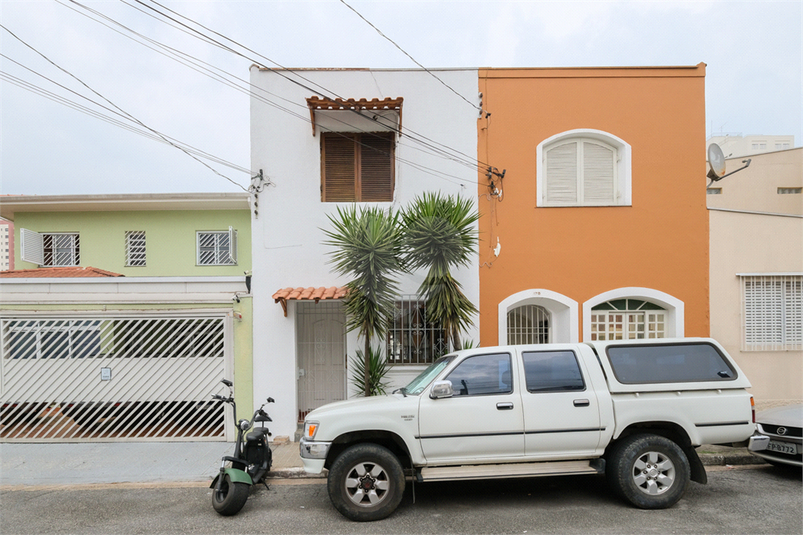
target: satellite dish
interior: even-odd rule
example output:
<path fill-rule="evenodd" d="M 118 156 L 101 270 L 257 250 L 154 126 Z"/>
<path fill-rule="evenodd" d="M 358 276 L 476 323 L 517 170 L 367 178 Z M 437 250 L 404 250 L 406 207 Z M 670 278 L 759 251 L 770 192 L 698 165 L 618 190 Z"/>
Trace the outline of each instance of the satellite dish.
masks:
<path fill-rule="evenodd" d="M 726 167 L 724 154 L 722 150 L 716 143 L 711 143 L 708 148 L 707 151 L 709 166 L 709 170 L 706 176 L 713 181 L 716 181 L 720 179 L 725 175 Z"/>

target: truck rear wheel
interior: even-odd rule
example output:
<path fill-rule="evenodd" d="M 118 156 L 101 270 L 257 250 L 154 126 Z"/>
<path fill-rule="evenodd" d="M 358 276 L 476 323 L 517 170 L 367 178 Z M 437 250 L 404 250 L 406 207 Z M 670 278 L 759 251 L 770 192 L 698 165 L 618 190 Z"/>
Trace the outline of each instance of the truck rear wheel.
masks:
<path fill-rule="evenodd" d="M 679 501 L 685 492 L 690 479 L 690 466 L 684 452 L 676 443 L 662 436 L 643 434 L 625 437 L 614 448 L 609 457 L 606 470 L 607 480 L 615 492 L 637 507 L 645 509 L 660 509 L 670 507 Z"/>
<path fill-rule="evenodd" d="M 335 460 L 329 472 L 327 486 L 330 499 L 336 509 L 347 518 L 354 521 L 371 521 L 383 519 L 393 513 L 401 501 L 405 486 L 405 479 L 402 467 L 396 456 L 384 447 L 374 444 L 358 444 L 347 449 Z"/>

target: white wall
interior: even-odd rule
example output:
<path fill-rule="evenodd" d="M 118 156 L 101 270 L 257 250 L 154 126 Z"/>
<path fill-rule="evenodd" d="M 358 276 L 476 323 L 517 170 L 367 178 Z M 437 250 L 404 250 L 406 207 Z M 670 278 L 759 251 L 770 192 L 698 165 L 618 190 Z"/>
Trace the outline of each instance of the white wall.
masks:
<path fill-rule="evenodd" d="M 328 264 L 330 248 L 323 245 L 324 235 L 320 229 L 331 225 L 325 215 L 335 213 L 338 204 L 320 202 L 320 137 L 313 135 L 305 99 L 314 95 L 311 91 L 292 83 L 278 73 L 251 68 L 251 83 L 270 93 L 254 92 L 293 112 L 287 113 L 252 97 L 251 114 L 251 160 L 254 171 L 261 169 L 271 182 L 258 197 L 258 218 L 253 220 L 254 368 L 254 400 L 271 395 L 277 402 L 271 409 L 274 435 L 292 435 L 296 428 L 296 356 L 294 310 L 292 303 L 285 318 L 280 305 L 273 302 L 271 295 L 282 287 L 344 285 L 348 280 L 332 273 Z M 319 84 L 328 90 L 327 96 L 340 96 L 344 98 L 404 98 L 402 113 L 402 136 L 397 139 L 396 188 L 394 202 L 379 204 L 399 208 L 424 191 L 440 191 L 446 194 L 459 194 L 476 200 L 478 172 L 453 161 L 427 153 L 429 149 L 413 142 L 411 136 L 423 136 L 457 150 L 475 160 L 477 152 L 477 111 L 424 71 L 402 70 L 325 70 L 299 72 L 303 80 L 288 72 L 282 73 L 309 87 Z M 478 102 L 478 76 L 476 70 L 436 71 L 437 76 L 472 102 Z M 471 267 L 455 272 L 467 296 L 479 307 L 479 273 L 476 261 Z M 414 295 L 422 279 L 422 273 L 400 280 L 402 293 Z M 348 336 L 349 355 L 359 346 L 354 333 Z M 478 328 L 465 337 L 478 340 Z M 407 165 L 404 161 L 410 161 L 431 171 Z M 396 377 L 393 384 L 404 384 L 404 377 Z M 396 375 L 411 376 L 410 370 L 402 370 Z"/>

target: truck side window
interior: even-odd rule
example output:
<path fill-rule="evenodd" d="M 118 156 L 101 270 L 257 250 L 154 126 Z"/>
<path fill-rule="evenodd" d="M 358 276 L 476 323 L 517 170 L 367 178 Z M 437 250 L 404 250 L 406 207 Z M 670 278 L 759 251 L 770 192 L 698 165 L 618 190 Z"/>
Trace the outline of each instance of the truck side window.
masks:
<path fill-rule="evenodd" d="M 525 370 L 526 385 L 529 392 L 546 392 L 579 391 L 585 390 L 585 385 L 574 351 L 565 350 L 563 351 L 550 351 L 526 352 L 522 354 Z"/>
<path fill-rule="evenodd" d="M 715 346 L 707 343 L 669 343 L 659 345 L 655 344 L 647 345 L 607 346 L 607 355 L 615 376 L 620 383 L 626 384 L 717 381 L 732 381 L 738 375 Z"/>
<path fill-rule="evenodd" d="M 452 382 L 454 397 L 463 396 L 498 394 L 512 393 L 511 358 L 507 353 L 498 354 L 480 355 L 467 358 L 456 367 L 446 378 Z"/>

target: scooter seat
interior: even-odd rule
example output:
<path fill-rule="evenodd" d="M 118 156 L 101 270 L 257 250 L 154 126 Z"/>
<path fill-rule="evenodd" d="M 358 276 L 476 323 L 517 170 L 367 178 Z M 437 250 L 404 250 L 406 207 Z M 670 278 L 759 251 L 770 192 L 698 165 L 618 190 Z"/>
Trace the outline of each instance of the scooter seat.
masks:
<path fill-rule="evenodd" d="M 246 439 L 248 441 L 258 441 L 266 437 L 269 433 L 269 428 L 255 428 L 247 434 Z"/>

